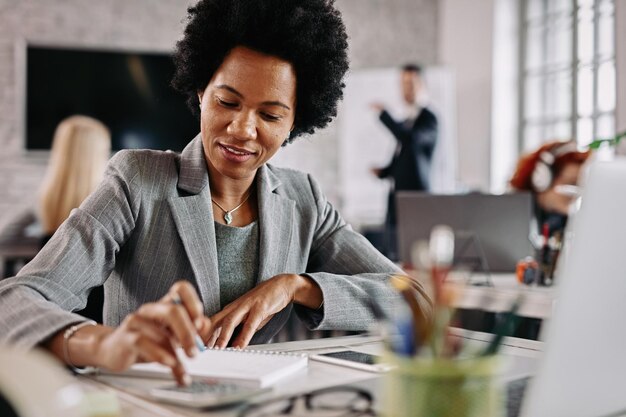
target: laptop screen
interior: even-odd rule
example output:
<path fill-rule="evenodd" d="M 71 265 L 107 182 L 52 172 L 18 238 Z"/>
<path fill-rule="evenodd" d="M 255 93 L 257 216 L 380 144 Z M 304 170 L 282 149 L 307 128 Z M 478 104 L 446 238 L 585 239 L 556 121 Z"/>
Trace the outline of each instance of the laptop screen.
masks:
<path fill-rule="evenodd" d="M 583 192 L 581 208 L 569 221 L 566 232 L 572 238 L 566 240 L 557 278 L 557 299 L 553 315 L 540 338 L 546 342 L 545 353 L 540 364 L 538 373 L 531 383 L 521 414 L 526 417 L 583 416 L 605 416 L 626 414 L 626 354 L 626 260 L 626 158 L 611 162 L 597 162 L 591 167 Z"/>

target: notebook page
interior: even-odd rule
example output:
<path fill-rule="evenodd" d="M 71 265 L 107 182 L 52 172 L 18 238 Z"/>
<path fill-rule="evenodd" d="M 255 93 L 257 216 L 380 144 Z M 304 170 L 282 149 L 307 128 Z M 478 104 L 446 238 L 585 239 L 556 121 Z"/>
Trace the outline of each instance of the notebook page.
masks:
<path fill-rule="evenodd" d="M 202 378 L 216 379 L 223 382 L 231 382 L 254 387 L 265 387 L 269 386 L 301 369 L 305 369 L 308 364 L 308 357 L 303 355 L 270 351 L 265 351 L 225 349 L 208 349 L 194 358 L 188 358 L 181 349 L 178 355 L 185 368 L 191 377 L 195 379 Z M 165 366 L 157 363 L 134 364 L 129 370 L 122 373 L 130 376 L 171 378 L 171 369 Z"/>

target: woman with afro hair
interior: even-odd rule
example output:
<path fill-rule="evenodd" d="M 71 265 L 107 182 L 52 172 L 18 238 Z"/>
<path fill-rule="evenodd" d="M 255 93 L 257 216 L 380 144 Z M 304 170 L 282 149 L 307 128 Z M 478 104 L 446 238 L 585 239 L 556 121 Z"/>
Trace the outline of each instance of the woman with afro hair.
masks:
<path fill-rule="evenodd" d="M 390 313 L 399 297 L 388 284 L 388 277 L 401 271 L 348 226 L 308 174 L 272 166 L 268 161 L 284 146 L 327 125 L 336 114 L 348 65 L 346 28 L 331 0 L 203 0 L 188 9 L 189 21 L 174 54 L 176 72 L 171 85 L 186 96 L 191 111 L 198 116 L 200 133 L 179 153 L 144 150 L 124 150 L 113 156 L 101 185 L 64 223 L 36 258 L 15 277 L 0 282 L 0 342 L 29 348 L 41 345 L 71 367 L 93 366 L 122 371 L 137 362 L 156 361 L 170 367 L 179 384 L 190 382 L 173 348 L 179 345 L 192 357 L 205 345 L 244 347 L 251 343 L 267 343 L 284 325 L 293 309 L 310 329 L 364 330 L 374 321 L 366 300 L 373 298 Z M 105 284 L 104 325 L 97 325 L 71 312 L 82 309 L 92 288 Z M 420 286 L 415 287 L 424 314 L 429 314 L 430 303 Z"/>

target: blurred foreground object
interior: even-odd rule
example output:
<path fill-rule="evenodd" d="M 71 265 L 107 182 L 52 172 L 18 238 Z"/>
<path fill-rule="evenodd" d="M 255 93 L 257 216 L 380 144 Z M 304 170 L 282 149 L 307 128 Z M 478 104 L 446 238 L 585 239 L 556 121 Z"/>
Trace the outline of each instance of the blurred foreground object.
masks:
<path fill-rule="evenodd" d="M 0 415 L 4 417 L 90 417 L 119 416 L 119 406 L 115 395 L 104 392 L 98 392 L 86 393 L 75 378 L 71 377 L 50 355 L 36 350 L 25 352 L 2 346 L 0 350 Z"/>

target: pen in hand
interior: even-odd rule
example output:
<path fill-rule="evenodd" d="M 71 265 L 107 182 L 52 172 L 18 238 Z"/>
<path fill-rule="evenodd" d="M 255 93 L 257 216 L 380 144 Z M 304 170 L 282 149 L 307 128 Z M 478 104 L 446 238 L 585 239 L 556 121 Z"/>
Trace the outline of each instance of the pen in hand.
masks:
<path fill-rule="evenodd" d="M 197 332 L 195 334 L 195 342 L 196 346 L 201 353 L 207 349 L 201 338 Z M 176 294 L 172 296 L 172 303 L 176 305 L 182 305 L 182 301 L 179 296 Z"/>

